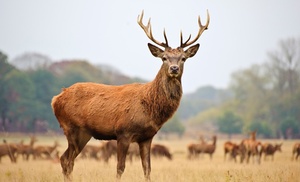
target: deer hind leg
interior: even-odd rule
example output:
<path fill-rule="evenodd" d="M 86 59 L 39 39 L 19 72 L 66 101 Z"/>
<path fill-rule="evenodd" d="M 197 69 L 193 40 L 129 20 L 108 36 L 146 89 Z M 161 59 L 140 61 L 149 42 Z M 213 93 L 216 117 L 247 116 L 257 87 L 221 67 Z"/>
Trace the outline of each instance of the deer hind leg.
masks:
<path fill-rule="evenodd" d="M 80 130 L 80 128 L 72 128 L 74 129 L 66 134 L 66 135 L 68 142 L 68 147 L 60 159 L 63 172 L 64 176 L 64 181 L 72 181 L 71 173 L 72 173 L 75 159 L 82 150 L 91 137 L 86 131 Z"/>

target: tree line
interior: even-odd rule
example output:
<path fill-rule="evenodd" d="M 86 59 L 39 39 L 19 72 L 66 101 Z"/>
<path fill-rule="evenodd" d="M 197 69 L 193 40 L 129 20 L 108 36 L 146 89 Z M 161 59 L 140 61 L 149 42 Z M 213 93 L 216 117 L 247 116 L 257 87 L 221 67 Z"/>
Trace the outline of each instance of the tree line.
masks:
<path fill-rule="evenodd" d="M 189 121 L 191 125 L 207 121 L 213 122 L 217 126 L 219 131 L 226 133 L 230 136 L 231 134 L 244 133 L 255 130 L 257 133 L 269 138 L 273 137 L 296 138 L 300 138 L 300 39 L 291 38 L 280 42 L 277 50 L 267 53 L 267 61 L 261 64 L 256 64 L 245 69 L 236 71 L 232 74 L 229 89 L 232 93 L 233 97 L 217 106 L 200 113 Z"/>
<path fill-rule="evenodd" d="M 8 62 L 8 56 L 1 52 L 0 53 L 0 121 L 0 131 L 17 132 L 45 132 L 51 130 L 55 131 L 59 130 L 59 127 L 50 105 L 52 97 L 60 92 L 62 88 L 67 87 L 77 82 L 83 82 L 87 81 L 111 84 L 121 84 L 139 81 L 137 78 L 130 78 L 118 73 L 116 73 L 111 70 L 103 70 L 90 64 L 86 61 L 82 60 L 76 60 L 56 62 L 48 62 L 38 61 L 43 64 L 34 63 L 39 66 L 32 67 L 28 65 L 32 65 L 32 60 L 39 60 L 44 56 L 37 54 L 26 54 L 14 60 L 21 65 L 28 64 L 26 66 L 17 68 Z"/>
<path fill-rule="evenodd" d="M 161 131 L 165 133 L 174 132 L 181 134 L 188 128 L 206 128 L 202 125 L 208 125 L 210 130 L 225 133 L 229 135 L 243 133 L 256 130 L 258 134 L 268 137 L 300 138 L 300 40 L 291 38 L 280 42 L 277 50 L 268 53 L 267 59 L 264 63 L 253 65 L 248 68 L 232 73 L 230 84 L 227 89 L 217 89 L 211 86 L 201 87 L 193 93 L 184 95 L 178 111 L 171 120 L 164 125 Z M 45 56 L 37 54 L 25 54 L 13 60 L 9 60 L 8 56 L 0 50 L 0 132 L 37 132 L 60 131 L 59 127 L 50 105 L 52 97 L 60 92 L 62 88 L 67 87 L 77 82 L 93 82 L 116 85 L 137 82 L 146 82 L 145 80 L 127 77 L 116 70 L 107 66 L 95 66 L 84 60 L 66 60 L 58 62 L 53 62 Z"/>

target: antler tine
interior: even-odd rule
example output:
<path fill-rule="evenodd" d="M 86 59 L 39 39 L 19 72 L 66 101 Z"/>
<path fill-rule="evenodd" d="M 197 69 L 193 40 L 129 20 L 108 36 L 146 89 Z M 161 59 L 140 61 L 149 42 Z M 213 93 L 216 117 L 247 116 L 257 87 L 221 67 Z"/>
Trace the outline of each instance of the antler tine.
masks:
<path fill-rule="evenodd" d="M 181 43 L 180 47 L 183 48 L 188 46 L 196 42 L 204 31 L 207 29 L 208 29 L 209 21 L 210 23 L 210 18 L 208 10 L 207 11 L 207 20 L 205 25 L 202 25 L 201 22 L 200 16 L 198 16 L 198 20 L 199 28 L 200 28 L 197 35 L 194 40 L 189 41 L 191 37 L 191 34 L 189 37 L 183 44 L 182 42 L 182 32 L 180 36 L 181 36 Z"/>
<path fill-rule="evenodd" d="M 190 40 L 191 36 L 191 33 L 189 36 L 187 40 L 183 43 L 183 41 L 182 30 L 180 33 L 180 45 L 184 45 L 185 44 Z"/>
<path fill-rule="evenodd" d="M 168 42 L 165 30 L 164 28 L 164 33 L 163 31 L 165 41 L 166 43 L 164 44 L 168 47 L 169 47 L 168 44 Z"/>
<path fill-rule="evenodd" d="M 155 39 L 152 34 L 152 29 L 150 20 L 152 19 L 150 17 L 146 27 L 142 22 L 143 20 L 144 11 L 143 10 L 140 16 L 139 14 L 137 21 L 140 26 L 144 31 L 148 38 L 158 45 L 159 45 L 165 48 L 169 47 L 168 44 L 168 43 L 167 37 L 164 29 L 164 38 L 166 42 L 167 43 L 160 42 Z"/>

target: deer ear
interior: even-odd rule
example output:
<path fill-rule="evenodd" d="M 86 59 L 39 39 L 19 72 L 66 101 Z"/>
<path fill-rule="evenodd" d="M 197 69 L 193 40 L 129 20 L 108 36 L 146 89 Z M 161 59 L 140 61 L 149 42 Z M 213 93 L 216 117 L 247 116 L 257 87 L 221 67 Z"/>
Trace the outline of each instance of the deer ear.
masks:
<path fill-rule="evenodd" d="M 185 52 L 185 54 L 187 58 L 192 57 L 196 54 L 200 46 L 200 44 L 196 44 L 196 45 L 189 47 Z"/>
<path fill-rule="evenodd" d="M 157 57 L 162 58 L 162 54 L 164 51 L 157 47 L 149 43 L 148 44 L 149 49 L 153 56 Z"/>

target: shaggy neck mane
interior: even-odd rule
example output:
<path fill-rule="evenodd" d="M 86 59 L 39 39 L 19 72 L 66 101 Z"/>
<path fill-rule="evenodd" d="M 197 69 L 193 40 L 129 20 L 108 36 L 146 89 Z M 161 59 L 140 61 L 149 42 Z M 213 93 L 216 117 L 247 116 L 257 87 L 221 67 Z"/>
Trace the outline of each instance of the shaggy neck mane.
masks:
<path fill-rule="evenodd" d="M 164 71 L 162 66 L 156 77 L 153 81 L 148 83 L 148 90 L 145 92 L 146 94 L 142 101 L 142 103 L 146 111 L 159 126 L 160 126 L 170 118 L 178 108 L 182 94 L 181 77 L 173 78 L 168 77 Z"/>

